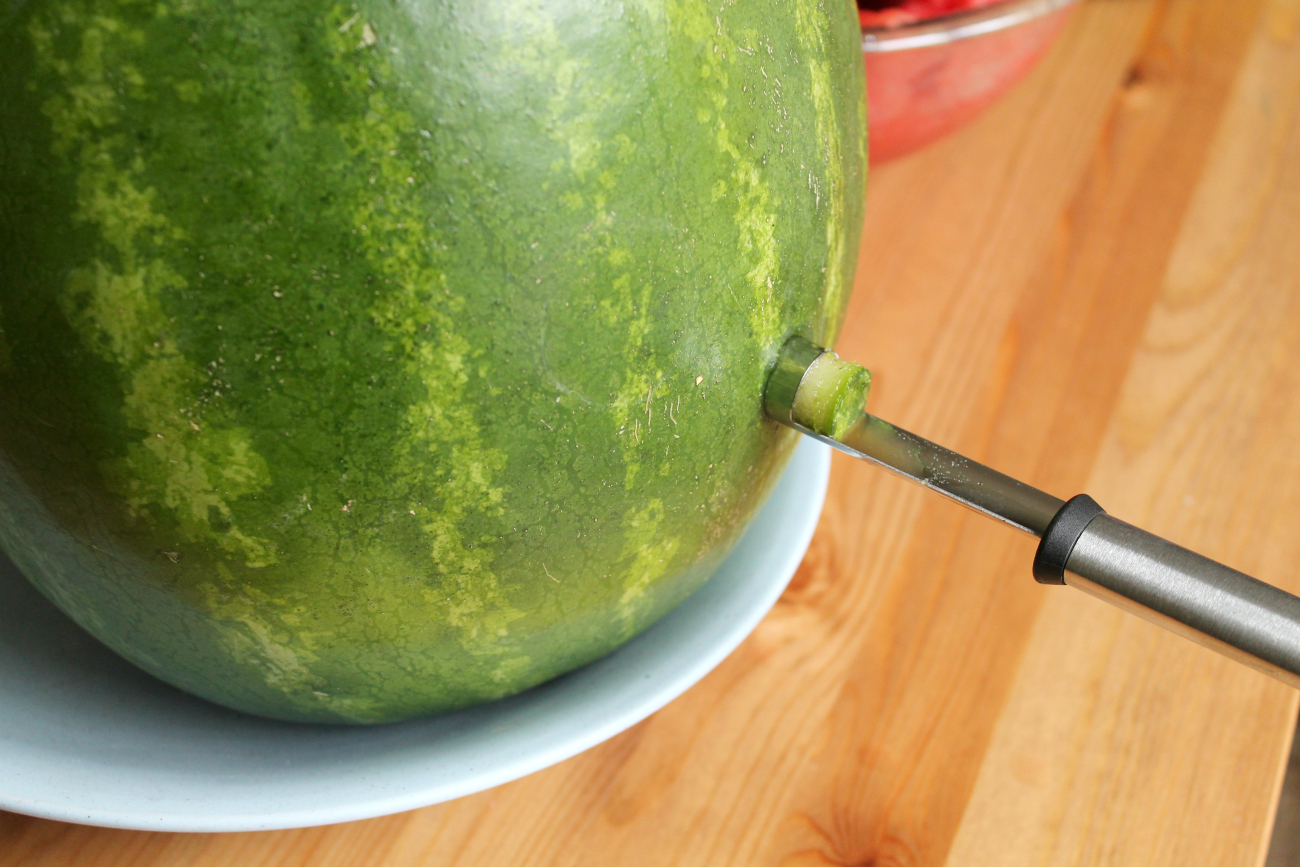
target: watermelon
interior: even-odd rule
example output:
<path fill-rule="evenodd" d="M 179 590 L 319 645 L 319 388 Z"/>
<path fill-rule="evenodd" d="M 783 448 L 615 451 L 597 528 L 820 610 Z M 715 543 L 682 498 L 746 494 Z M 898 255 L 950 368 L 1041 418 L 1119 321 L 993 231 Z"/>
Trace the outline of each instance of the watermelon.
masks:
<path fill-rule="evenodd" d="M 302 722 L 375 723 L 457 708 L 512 694 L 606 654 L 687 598 L 719 564 L 791 454 L 795 435 L 762 418 L 763 378 L 789 335 L 833 343 L 855 269 L 865 169 L 863 74 L 854 6 L 846 0 L 357 0 L 25 0 L 0 12 L 0 547 L 51 601 L 121 656 L 182 689 L 242 711 Z"/>

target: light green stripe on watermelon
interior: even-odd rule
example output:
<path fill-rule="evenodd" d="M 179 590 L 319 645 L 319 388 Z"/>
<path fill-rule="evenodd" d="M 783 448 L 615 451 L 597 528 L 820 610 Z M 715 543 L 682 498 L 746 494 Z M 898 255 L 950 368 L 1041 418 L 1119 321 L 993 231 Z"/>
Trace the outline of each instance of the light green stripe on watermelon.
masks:
<path fill-rule="evenodd" d="M 419 199 L 408 192 L 425 185 L 428 166 L 411 159 L 402 139 L 420 134 L 410 114 L 394 106 L 373 82 L 391 80 L 390 43 L 362 13 L 335 6 L 326 31 L 334 62 L 346 70 L 345 85 L 366 104 L 366 110 L 339 126 L 339 136 L 349 149 L 349 163 L 370 166 L 367 194 L 351 215 L 360 246 L 375 273 L 384 275 L 391 288 L 371 312 L 397 345 L 406 374 L 423 387 L 423 395 L 407 407 L 398 449 L 397 471 L 415 491 L 436 483 L 441 488 L 438 508 L 415 498 L 405 504 L 428 538 L 430 560 L 437 573 L 459 575 L 454 596 L 446 600 L 447 622 L 463 630 L 465 646 L 475 655 L 509 655 L 508 624 L 525 616 L 503 598 L 491 568 L 490 538 L 465 539 L 462 522 L 472 513 L 495 517 L 502 514 L 503 489 L 494 482 L 508 460 L 503 449 L 485 447 L 468 389 L 470 368 L 483 354 L 458 327 L 457 314 L 464 312 L 466 299 L 436 262 L 441 241 L 437 228 L 428 226 Z M 495 681 L 506 681 L 509 670 L 526 667 L 527 658 L 517 658 L 491 673 Z"/>
<path fill-rule="evenodd" d="M 719 18 L 700 4 L 677 2 L 670 5 L 670 15 L 679 20 L 682 31 L 699 46 L 699 76 L 704 103 L 697 110 L 697 121 L 712 130 L 719 152 L 731 167 L 730 176 L 715 183 L 711 192 L 712 202 L 727 201 L 735 206 L 734 220 L 740 229 L 740 252 L 750 267 L 745 276 L 750 291 L 745 295 L 751 307 L 750 319 L 755 338 L 764 344 L 778 338 L 782 325 L 772 297 L 779 266 L 776 238 L 777 218 L 772 209 L 772 192 L 758 169 L 756 155 L 743 154 L 728 124 L 725 110 L 728 104 L 730 75 L 741 56 L 754 57 L 771 50 L 757 28 L 745 28 L 739 42 L 721 28 Z M 778 91 L 781 86 L 779 76 L 772 79 Z M 760 63 L 760 73 L 767 75 L 764 66 Z"/>
<path fill-rule="evenodd" d="M 824 44 L 830 23 L 823 9 L 812 5 L 796 4 L 795 11 L 798 36 L 810 59 L 807 64 L 816 119 L 816 138 L 826 150 L 826 169 L 821 182 L 810 171 L 809 180 L 817 205 L 826 207 L 825 224 L 827 255 L 825 301 L 825 311 L 841 311 L 847 300 L 844 292 L 846 255 L 849 245 L 856 240 L 845 235 L 856 231 L 856 225 L 846 225 L 843 163 L 845 158 L 842 137 L 842 121 L 838 118 L 834 90 L 835 73 L 824 53 Z M 858 138 L 859 148 L 855 156 L 859 161 L 866 158 L 866 128 Z M 838 319 L 835 324 L 825 323 L 824 328 L 828 333 L 826 345 L 832 344 L 838 333 Z"/>
<path fill-rule="evenodd" d="M 54 29 L 32 22 L 31 35 L 39 68 L 62 79 L 64 91 L 47 99 L 42 107 L 54 132 L 54 153 L 74 155 L 78 163 L 76 221 L 94 226 L 106 243 L 106 255 L 72 270 L 60 299 L 65 314 L 94 350 L 121 371 L 126 421 L 145 435 L 104 469 L 116 489 L 135 513 L 154 503 L 171 510 L 187 538 L 213 540 L 254 567 L 268 565 L 277 559 L 270 544 L 233 524 L 229 500 L 264 489 L 269 479 L 266 462 L 251 447 L 247 432 L 223 419 L 219 389 L 201 396 L 196 386 L 208 377 L 166 337 L 167 319 L 158 300 L 161 293 L 186 286 L 186 280 L 165 261 L 138 248 L 142 238 L 156 245 L 179 244 L 186 236 L 157 211 L 154 190 L 139 188 L 139 166 L 121 165 L 116 153 L 124 146 L 119 137 L 101 137 L 100 130 L 112 127 L 123 110 L 117 89 L 107 81 L 104 52 L 114 45 L 144 46 L 145 34 L 109 18 L 88 16 L 73 4 L 60 4 L 51 11 L 58 27 L 81 32 L 80 44 L 73 59 L 61 59 L 53 53 Z M 117 69 L 127 88 L 139 89 L 144 80 L 133 64 Z M 225 524 L 218 533 L 213 521 Z"/>
<path fill-rule="evenodd" d="M 794 437 L 760 415 L 766 369 L 791 333 L 828 343 L 837 329 L 856 252 L 863 161 L 861 57 L 851 5 L 833 0 L 574 0 L 324 4 L 317 0 L 34 0 L 0 16 L 0 322 L 9 356 L 0 369 L 0 544 L 51 599 L 115 650 L 168 681 L 229 706 L 297 721 L 376 722 L 463 706 L 516 692 L 604 654 L 684 600 L 718 566 L 789 456 Z"/>
<path fill-rule="evenodd" d="M 612 410 L 611 434 L 620 444 L 624 491 L 635 491 L 642 468 L 642 443 L 653 430 L 656 393 L 660 402 L 678 399 L 646 341 L 651 332 L 650 309 L 653 285 L 638 274 L 634 254 L 621 245 L 614 228 L 619 216 L 608 208 L 608 198 L 624 180 L 623 173 L 638 147 L 625 132 L 604 141 L 598 133 L 598 122 L 619 87 L 619 80 L 594 73 L 588 59 L 572 56 L 557 38 L 554 22 L 530 4 L 514 4 L 501 7 L 501 34 L 509 34 L 510 40 L 494 47 L 510 75 L 532 77 L 546 92 L 548 137 L 560 146 L 568 158 L 553 161 L 549 170 L 570 188 L 561 198 L 567 209 L 590 220 L 583 232 L 613 271 L 610 295 L 600 301 L 599 321 L 626 334 L 620 352 L 626 375 L 610 403 Z M 662 499 L 652 498 L 649 502 L 633 504 L 619 518 L 625 541 L 618 555 L 624 563 L 623 591 L 619 598 L 619 619 L 628 638 L 642 628 L 647 617 L 646 592 L 671 566 L 681 540 L 662 532 L 664 505 Z M 675 14 L 645 3 L 646 31 L 666 34 L 667 23 Z M 590 404 L 590 399 L 552 375 L 550 380 L 562 394 Z M 661 414 L 661 425 L 670 420 Z"/>

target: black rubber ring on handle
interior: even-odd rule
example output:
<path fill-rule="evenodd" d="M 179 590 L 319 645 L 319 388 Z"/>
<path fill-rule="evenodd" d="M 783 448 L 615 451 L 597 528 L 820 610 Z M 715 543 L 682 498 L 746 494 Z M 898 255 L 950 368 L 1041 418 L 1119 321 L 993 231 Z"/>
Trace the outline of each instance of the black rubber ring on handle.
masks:
<path fill-rule="evenodd" d="M 1033 573 L 1036 580 L 1043 584 L 1065 584 L 1064 571 L 1069 558 L 1078 540 L 1095 517 L 1106 512 L 1087 494 L 1081 494 L 1072 498 L 1057 512 L 1048 525 L 1040 541 L 1033 564 Z"/>

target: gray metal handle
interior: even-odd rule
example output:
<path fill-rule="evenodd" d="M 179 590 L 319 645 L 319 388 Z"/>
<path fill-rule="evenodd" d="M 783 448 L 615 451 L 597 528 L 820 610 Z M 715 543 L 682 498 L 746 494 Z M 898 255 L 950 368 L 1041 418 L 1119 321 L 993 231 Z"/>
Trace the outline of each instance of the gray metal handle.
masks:
<path fill-rule="evenodd" d="M 1300 598 L 1103 513 L 1092 519 L 1076 542 L 1066 562 L 1066 583 L 1300 688 Z"/>

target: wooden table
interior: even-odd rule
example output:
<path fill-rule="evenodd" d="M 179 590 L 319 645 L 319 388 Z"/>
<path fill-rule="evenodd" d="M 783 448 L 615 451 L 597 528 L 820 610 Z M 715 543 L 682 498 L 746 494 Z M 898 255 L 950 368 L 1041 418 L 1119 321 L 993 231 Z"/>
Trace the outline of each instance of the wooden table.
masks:
<path fill-rule="evenodd" d="M 471 798 L 387 818 L 295 832 L 178 836 L 93 829 L 12 815 L 0 816 L 0 866 L 155 865 L 510 865 L 877 867 L 888 865 L 1259 865 L 1263 859 L 1297 706 L 1297 693 L 1067 588 L 1040 588 L 1028 574 L 1033 542 L 871 467 L 837 459 L 827 507 L 809 554 L 784 599 L 735 655 L 685 696 L 634 729 L 560 766 Z M 1300 585 L 1300 72 L 1300 0 L 1088 0 L 1042 68 L 974 126 L 923 153 L 877 170 L 872 180 L 859 280 L 840 351 L 874 368 L 876 413 L 1065 497 L 1086 489 L 1113 513 L 1296 592 Z"/>

